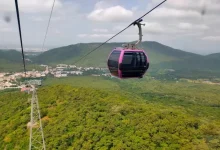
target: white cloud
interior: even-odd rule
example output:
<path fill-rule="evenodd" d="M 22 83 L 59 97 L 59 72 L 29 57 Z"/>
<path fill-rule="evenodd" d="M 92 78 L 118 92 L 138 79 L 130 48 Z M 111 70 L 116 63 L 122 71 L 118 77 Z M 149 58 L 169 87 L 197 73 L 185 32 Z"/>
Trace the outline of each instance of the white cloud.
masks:
<path fill-rule="evenodd" d="M 150 23 L 154 22 L 158 24 L 157 25 L 149 27 L 148 31 L 145 29 L 143 29 L 145 34 L 151 33 L 151 30 L 156 30 L 155 36 L 157 39 L 161 35 L 166 36 L 167 39 L 177 43 L 180 42 L 177 40 L 185 40 L 192 39 L 198 42 L 205 42 L 200 39 L 206 36 L 219 36 L 218 32 L 217 34 L 219 24 L 220 22 L 216 21 L 220 16 L 220 0 L 169 0 L 163 4 L 151 13 L 148 17 L 148 22 Z M 147 5 L 147 10 L 151 9 L 162 1 L 160 0 L 153 0 Z M 205 40 L 216 40 L 216 37 L 209 37 Z M 205 8 L 205 15 L 202 15 L 202 12 Z M 172 40 L 172 37 L 177 37 L 176 39 Z M 203 48 L 197 44 L 195 46 Z M 216 13 L 218 8 L 219 13 Z M 160 35 L 157 37 L 156 33 Z M 191 45 L 195 45 L 195 44 L 189 44 Z"/>
<path fill-rule="evenodd" d="M 106 9 L 101 9 L 103 8 L 96 9 L 90 13 L 87 17 L 89 20 L 97 21 L 116 22 L 126 21 L 132 18 L 133 16 L 133 12 L 124 8 L 124 7 L 117 5 L 119 6 L 116 6 L 110 7 Z"/>
<path fill-rule="evenodd" d="M 55 17 L 51 17 L 51 21 L 57 21 L 61 20 L 61 17 L 57 17 L 59 16 Z"/>
<path fill-rule="evenodd" d="M 190 23 L 188 23 L 182 22 L 178 24 L 176 23 L 168 23 L 164 24 L 158 20 L 157 22 L 142 22 L 142 24 L 145 24 L 142 27 L 143 34 L 146 36 L 150 35 L 154 35 L 161 34 L 169 36 L 177 35 L 182 36 L 182 35 L 187 36 L 197 36 L 201 35 L 202 31 L 209 29 L 209 27 L 203 24 L 199 25 L 194 25 Z M 130 33 L 138 35 L 138 30 L 136 25 L 135 27 L 131 28 L 130 27 L 128 31 L 127 29 L 125 34 L 130 34 Z M 120 31 L 126 27 L 124 26 L 115 26 L 112 31 Z"/>
<path fill-rule="evenodd" d="M 163 28 L 159 23 L 153 22 L 144 22 L 142 23 L 146 25 L 141 27 L 143 28 L 143 32 L 153 34 L 162 33 L 164 29 Z"/>
<path fill-rule="evenodd" d="M 214 41 L 220 41 L 220 36 L 209 36 L 202 38 L 203 40 Z"/>
<path fill-rule="evenodd" d="M 206 25 L 202 24 L 194 25 L 190 23 L 182 22 L 178 24 L 178 28 L 186 30 L 206 30 L 210 28 Z"/>
<path fill-rule="evenodd" d="M 112 5 L 110 1 L 100 1 L 95 4 L 95 9 L 105 9 L 111 7 L 111 5 Z"/>
<path fill-rule="evenodd" d="M 48 21 L 49 17 L 49 13 L 48 15 L 42 16 L 37 15 L 35 16 L 30 17 L 31 20 L 35 22 L 39 22 L 46 21 L 44 22 Z M 55 16 L 55 13 L 54 16 L 51 17 L 51 21 L 60 21 L 62 18 L 59 16 Z"/>
<path fill-rule="evenodd" d="M 108 29 L 93 29 L 93 33 L 94 32 L 107 33 L 108 31 Z"/>
<path fill-rule="evenodd" d="M 218 0 L 168 0 L 161 6 L 156 10 L 164 8 L 171 9 L 176 9 L 178 10 L 188 12 L 186 11 L 192 12 L 196 12 L 201 15 L 202 15 L 202 12 L 205 12 L 205 16 L 206 15 L 212 14 L 219 15 L 220 11 L 220 1 Z M 150 6 L 152 7 L 161 2 L 161 0 L 153 0 Z"/>
<path fill-rule="evenodd" d="M 103 40 L 105 41 L 115 35 L 116 34 L 110 33 L 106 34 L 102 33 L 104 34 L 99 33 L 101 34 L 95 33 L 97 34 L 78 34 L 77 36 L 81 38 L 87 39 L 89 38 L 90 40 L 95 38 L 96 39 L 104 41 Z M 127 33 L 125 34 L 121 34 L 117 36 L 117 37 L 112 40 L 113 42 L 116 38 L 117 39 L 122 42 L 126 42 L 123 40 L 127 39 L 125 40 L 133 41 L 138 39 L 138 34 L 134 33 Z"/>
<path fill-rule="evenodd" d="M 136 11 L 140 8 L 137 6 L 135 6 L 131 8 L 132 12 Z"/>
<path fill-rule="evenodd" d="M 40 22 L 45 20 L 41 17 L 33 17 L 30 19 L 36 22 Z"/>
<path fill-rule="evenodd" d="M 174 17 L 179 18 L 184 18 L 188 17 L 189 18 L 197 18 L 201 17 L 201 14 L 199 12 L 191 10 L 182 10 L 170 8 L 164 8 L 166 7 L 157 9 L 153 12 L 152 12 L 151 16 L 154 17 L 164 17 L 172 19 L 170 18 Z"/>
<path fill-rule="evenodd" d="M 115 31 L 119 31 L 125 28 L 125 26 L 115 26 L 115 28 L 114 26 L 112 30 Z"/>
<path fill-rule="evenodd" d="M 154 36 L 159 35 L 169 36 L 170 38 L 173 36 L 189 36 L 187 37 L 194 36 L 199 36 L 203 35 L 204 31 L 208 30 L 209 28 L 208 26 L 204 24 L 196 25 L 189 23 L 185 22 L 177 23 L 179 24 L 174 23 L 170 23 L 162 24 L 164 23 L 157 21 L 159 22 L 144 22 L 142 23 L 146 25 L 144 26 L 142 26 L 143 34 L 145 36 L 151 35 L 149 36 L 156 35 Z"/>
<path fill-rule="evenodd" d="M 124 3 L 118 0 L 85 0 L 81 1 L 65 0 L 55 0 L 61 4 L 56 4 L 53 14 L 47 40 L 45 46 L 49 45 L 53 47 L 83 42 L 101 42 L 106 40 L 126 27 L 129 23 L 145 13 L 163 0 L 151 0 L 147 1 L 141 0 Z M 220 0 L 170 0 L 166 2 L 144 18 L 146 24 L 143 28 L 143 40 L 151 40 L 161 42 L 169 46 L 192 51 L 208 49 L 211 51 L 219 51 L 219 41 L 220 31 L 219 29 L 220 23 L 219 19 L 220 15 Z M 25 45 L 34 45 L 37 47 L 42 45 L 42 37 L 44 36 L 53 0 L 19 0 L 21 22 L 22 24 L 22 32 Z M 4 17 L 4 15 L 11 16 L 11 22 L 7 23 L 1 17 L 0 26 L 0 31 L 4 36 L 5 43 L 16 44 L 19 46 L 19 40 L 17 24 L 14 1 L 12 0 L 0 0 L 0 16 Z M 137 26 L 133 26 L 112 40 L 115 42 L 119 42 L 133 41 L 138 39 L 138 30 Z M 206 8 L 206 15 L 201 15 L 202 8 Z M 205 1 L 205 5 L 201 2 Z M 217 41 L 214 45 L 213 41 Z"/>
<path fill-rule="evenodd" d="M 193 33 L 191 32 L 188 32 L 181 34 L 181 36 L 192 37 L 200 37 L 204 34 L 201 32 L 197 32 Z"/>
<path fill-rule="evenodd" d="M 41 12 L 46 12 L 50 11 L 53 3 L 53 0 L 20 0 L 18 1 L 19 7 L 19 11 L 24 12 L 34 13 Z M 14 1 L 5 0 L 1 0 L 0 3 L 0 11 L 15 11 L 15 6 Z M 62 2 L 61 4 L 60 0 L 56 0 L 54 8 L 57 9 L 61 7 L 62 7 Z"/>
<path fill-rule="evenodd" d="M 193 0 L 170 0 L 167 2 L 167 6 L 169 7 L 178 8 L 176 9 L 192 10 L 200 12 L 202 12 L 204 9 L 207 14 L 210 14 L 214 12 L 217 13 L 215 12 L 220 12 L 220 1 L 218 0 L 195 0 L 197 1 Z"/>
<path fill-rule="evenodd" d="M 192 24 L 188 23 L 179 23 L 178 27 L 181 29 L 191 29 L 192 28 Z"/>
<path fill-rule="evenodd" d="M 180 9 L 191 9 L 202 8 L 200 7 L 204 5 L 204 0 L 196 0 L 198 1 L 192 0 L 170 0 L 166 2 L 166 4 L 168 7 L 172 7 Z"/>
<path fill-rule="evenodd" d="M 54 33 L 57 34 L 62 34 L 60 33 L 62 32 L 57 29 L 55 29 Z"/>
<path fill-rule="evenodd" d="M 1 28 L 0 31 L 1 32 L 13 32 L 13 29 L 8 27 L 3 27 L 5 28 Z"/>
<path fill-rule="evenodd" d="M 87 37 L 88 38 L 109 38 L 113 36 L 115 34 L 79 34 L 78 37 L 83 38 Z"/>
<path fill-rule="evenodd" d="M 93 38 L 93 37 L 96 38 L 109 38 L 115 35 L 113 34 L 90 34 L 92 35 L 88 35 Z"/>
<path fill-rule="evenodd" d="M 9 11 L 14 11 L 15 10 L 15 6 L 14 1 L 2 0 L 0 2 L 0 12 Z"/>
<path fill-rule="evenodd" d="M 206 30 L 210 28 L 206 25 L 200 24 L 202 25 L 195 25 L 196 30 L 197 29 L 204 30 Z"/>
<path fill-rule="evenodd" d="M 0 32 L 14 32 L 13 28 L 8 24 L 4 21 L 2 20 L 0 20 Z"/>
<path fill-rule="evenodd" d="M 87 37 L 89 35 L 87 34 L 78 34 L 77 36 L 81 38 Z"/>
<path fill-rule="evenodd" d="M 30 18 L 32 19 L 31 20 L 35 22 L 37 22 L 48 21 L 49 17 L 50 16 L 43 16 L 45 17 L 39 16 L 34 16 Z M 61 20 L 61 17 L 57 16 L 53 16 L 55 17 L 51 17 L 51 21 L 57 21 Z"/>

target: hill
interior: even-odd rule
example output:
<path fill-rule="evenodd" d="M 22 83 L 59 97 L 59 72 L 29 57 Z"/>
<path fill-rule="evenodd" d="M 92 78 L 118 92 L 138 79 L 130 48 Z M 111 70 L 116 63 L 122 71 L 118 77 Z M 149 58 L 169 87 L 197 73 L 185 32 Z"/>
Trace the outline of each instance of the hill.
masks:
<path fill-rule="evenodd" d="M 17 69 L 19 68 L 22 69 L 22 58 L 21 53 L 15 50 L 0 50 L 0 71 L 5 71 Z"/>
<path fill-rule="evenodd" d="M 0 50 L 0 59 L 2 60 L 6 60 L 10 62 L 14 62 L 15 63 L 23 61 L 22 60 L 21 53 L 15 50 Z"/>
<path fill-rule="evenodd" d="M 71 77 L 73 78 L 53 79 L 47 79 L 42 87 L 38 89 L 38 94 L 47 149 L 105 149 L 109 150 L 124 149 L 204 149 L 204 150 L 220 148 L 220 135 L 219 100 L 219 87 L 215 86 L 184 83 L 161 82 L 147 79 L 135 80 L 119 80 L 115 79 L 111 80 L 102 78 L 92 77 Z M 30 95 L 14 91 L 15 92 L 5 92 L 0 94 L 0 149 L 27 149 L 29 140 L 29 132 L 26 126 L 30 119 L 30 105 L 27 100 Z M 102 88 L 104 83 L 109 83 L 107 87 Z"/>
<path fill-rule="evenodd" d="M 147 42 L 143 42 L 142 45 L 144 49 L 148 52 L 150 57 L 151 57 L 152 54 L 153 59 L 153 60 L 155 59 L 157 60 L 161 58 L 158 58 L 158 54 L 170 57 L 174 58 L 172 59 L 174 60 L 185 59 L 193 57 L 197 57 L 200 56 L 200 55 L 188 52 L 183 51 L 178 49 L 175 49 L 165 45 L 161 44 L 157 42 L 151 41 Z M 154 53 L 156 58 L 153 57 L 154 56 L 153 53 Z"/>
<path fill-rule="evenodd" d="M 219 68 L 220 60 L 220 55 L 214 54 L 215 55 L 199 56 L 195 56 L 184 60 L 180 60 L 169 62 L 165 62 L 158 64 L 154 66 L 156 68 L 165 69 L 167 68 L 174 69 L 177 76 L 189 78 L 192 77 L 197 78 L 211 78 L 220 77 L 220 66 Z"/>
<path fill-rule="evenodd" d="M 191 77 L 195 78 L 200 77 L 200 78 L 215 77 L 220 77 L 220 67 L 217 65 L 220 64 L 220 53 L 204 56 L 172 48 L 157 42 L 149 41 L 144 41 L 140 46 L 146 51 L 149 56 L 150 62 L 150 67 L 149 72 L 154 75 L 158 74 L 158 71 L 169 69 L 174 69 L 175 71 L 174 76 L 183 77 Z M 33 63 L 54 65 L 62 63 L 69 64 L 73 64 L 77 60 L 98 46 L 101 43 L 80 43 L 78 44 L 72 45 L 56 48 L 42 53 L 38 55 L 25 56 L 31 59 Z M 82 66 L 86 66 L 107 67 L 106 63 L 108 56 L 112 49 L 116 47 L 120 47 L 123 43 L 107 43 L 101 47 L 96 51 L 92 53 L 82 60 L 75 65 Z M 16 61 L 20 60 L 21 56 L 19 52 L 15 52 L 17 53 L 11 58 L 7 55 L 4 59 L 0 60 L 2 62 L 0 66 L 0 70 L 5 70 L 6 68 L 10 68 L 7 70 L 14 70 L 12 69 L 22 68 L 22 63 L 19 67 L 18 64 L 11 63 L 12 59 L 16 59 L 12 61 Z M 31 63 L 27 66 L 31 69 L 36 68 L 36 64 L 34 67 Z M 14 53 L 14 50 L 7 53 Z"/>
<path fill-rule="evenodd" d="M 150 67 L 149 72 L 156 74 L 159 70 L 164 69 L 175 69 L 175 76 L 186 77 L 202 77 L 200 78 L 207 77 L 213 77 L 220 76 L 220 67 L 217 65 L 220 64 L 220 54 L 215 54 L 204 56 L 172 48 L 164 45 L 157 42 L 150 41 L 142 42 L 141 47 L 146 51 L 149 56 L 150 62 Z M 90 51 L 95 48 L 101 43 L 81 43 L 79 44 L 66 46 L 50 50 L 41 54 L 33 59 L 35 62 L 40 63 L 53 65 L 61 63 L 72 64 L 77 60 Z M 116 47 L 120 47 L 123 43 L 107 43 L 100 48 L 96 51 L 92 53 L 78 63 L 76 65 L 85 66 L 93 66 L 106 67 L 107 58 L 112 49 Z"/>
<path fill-rule="evenodd" d="M 39 63 L 52 64 L 62 63 L 66 63 L 71 64 L 79 58 L 98 46 L 101 43 L 79 43 L 81 44 L 71 45 L 54 49 L 48 51 L 43 53 L 35 58 L 34 60 Z M 184 59 L 195 56 L 200 56 L 195 54 L 186 52 L 169 47 L 156 42 L 143 42 L 142 45 L 150 57 L 150 60 L 152 64 L 157 64 L 163 62 L 171 61 L 175 60 Z M 101 48 L 94 52 L 79 63 L 81 65 L 87 66 L 89 65 L 100 66 L 105 67 L 107 58 L 112 49 L 116 47 L 120 47 L 123 43 L 108 43 L 104 45 Z"/>
<path fill-rule="evenodd" d="M 220 53 L 215 53 L 213 54 L 207 55 L 206 58 L 211 59 L 216 59 L 220 60 Z"/>
<path fill-rule="evenodd" d="M 21 52 L 14 50 L 0 50 L 0 72 L 5 72 L 10 71 L 8 72 L 21 71 L 22 73 L 23 69 L 23 63 L 22 56 Z M 32 63 L 33 62 L 26 61 L 26 69 L 28 70 L 37 69 L 42 70 L 42 68 Z M 25 55 L 25 59 L 31 58 Z"/>

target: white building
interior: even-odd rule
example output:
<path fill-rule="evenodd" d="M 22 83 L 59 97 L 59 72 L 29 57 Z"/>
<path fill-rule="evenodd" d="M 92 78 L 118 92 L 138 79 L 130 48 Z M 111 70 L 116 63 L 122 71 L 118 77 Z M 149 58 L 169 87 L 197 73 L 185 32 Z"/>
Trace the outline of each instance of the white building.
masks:
<path fill-rule="evenodd" d="M 92 74 L 92 76 L 99 76 L 101 75 Z"/>
<path fill-rule="evenodd" d="M 5 82 L 4 85 L 4 87 L 9 87 L 13 85 L 13 84 L 9 82 Z"/>
<path fill-rule="evenodd" d="M 69 65 L 70 68 L 76 68 L 76 66 L 74 65 Z"/>
<path fill-rule="evenodd" d="M 54 74 L 54 77 L 60 78 L 61 76 L 61 74 Z"/>
<path fill-rule="evenodd" d="M 46 75 L 42 73 L 41 76 L 41 77 L 45 77 Z"/>
<path fill-rule="evenodd" d="M 35 73 L 36 77 L 41 77 L 41 73 L 36 73 L 36 75 Z"/>
<path fill-rule="evenodd" d="M 0 73 L 0 78 L 4 77 L 5 75 L 5 73 Z"/>
<path fill-rule="evenodd" d="M 70 74 L 82 75 L 84 73 L 81 71 L 71 71 Z"/>
<path fill-rule="evenodd" d="M 49 67 L 46 65 L 41 64 L 40 66 L 45 67 Z"/>
<path fill-rule="evenodd" d="M 58 67 L 61 68 L 67 68 L 69 66 L 65 64 L 58 64 L 57 67 L 58 69 Z"/>
<path fill-rule="evenodd" d="M 67 74 L 61 74 L 61 77 L 67 77 Z"/>

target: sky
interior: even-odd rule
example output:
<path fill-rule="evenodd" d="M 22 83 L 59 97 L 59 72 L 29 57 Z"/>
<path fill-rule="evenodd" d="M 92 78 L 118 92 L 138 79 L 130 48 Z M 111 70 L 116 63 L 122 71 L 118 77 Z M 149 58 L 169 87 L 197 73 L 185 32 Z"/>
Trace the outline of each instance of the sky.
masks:
<path fill-rule="evenodd" d="M 103 42 L 115 34 L 148 11 L 161 2 L 163 0 L 56 0 L 50 26 L 45 44 L 45 49 L 53 48 L 78 43 Z M 143 41 L 156 41 L 171 47 L 199 54 L 207 54 L 220 52 L 220 0 L 167 0 L 164 4 L 142 19 L 145 26 L 143 26 Z M 25 50 L 34 49 L 41 50 L 42 45 L 53 1 L 54 0 L 18 0 L 19 4 L 23 41 Z M 19 35 L 15 7 L 14 0 L 0 0 L 0 48 L 17 48 L 20 46 L 19 41 Z M 138 40 L 138 30 L 136 26 L 133 26 L 112 40 L 111 42 L 128 42 Z M 5 16 L 10 16 L 10 21 L 5 21 Z"/>

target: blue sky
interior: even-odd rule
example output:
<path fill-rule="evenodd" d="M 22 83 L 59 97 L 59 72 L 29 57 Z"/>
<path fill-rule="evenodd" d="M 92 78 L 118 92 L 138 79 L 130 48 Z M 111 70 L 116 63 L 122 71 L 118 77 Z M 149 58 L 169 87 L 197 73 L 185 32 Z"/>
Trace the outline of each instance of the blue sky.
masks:
<path fill-rule="evenodd" d="M 50 27 L 45 45 L 47 49 L 50 48 L 74 44 L 81 42 L 102 42 L 118 32 L 121 28 L 125 27 L 134 20 L 162 1 L 160 0 L 138 0 L 134 1 L 122 0 L 56 0 L 56 3 Z M 144 18 L 145 23 L 143 40 L 156 41 L 172 47 L 196 53 L 205 54 L 220 52 L 220 19 L 220 0 L 168 0 L 167 2 L 152 13 Z M 41 48 L 53 0 L 19 0 L 20 13 L 24 45 L 26 50 L 33 48 Z M 4 0 L 0 0 L 0 47 L 15 48 L 19 47 L 19 37 L 15 12 L 14 1 Z M 127 42 L 136 40 L 138 36 L 137 28 L 132 27 L 116 38 L 111 41 L 113 42 Z M 11 22 L 7 23 L 3 19 L 5 15 L 11 16 Z M 201 11 L 204 7 L 206 10 L 206 15 L 201 15 Z"/>

